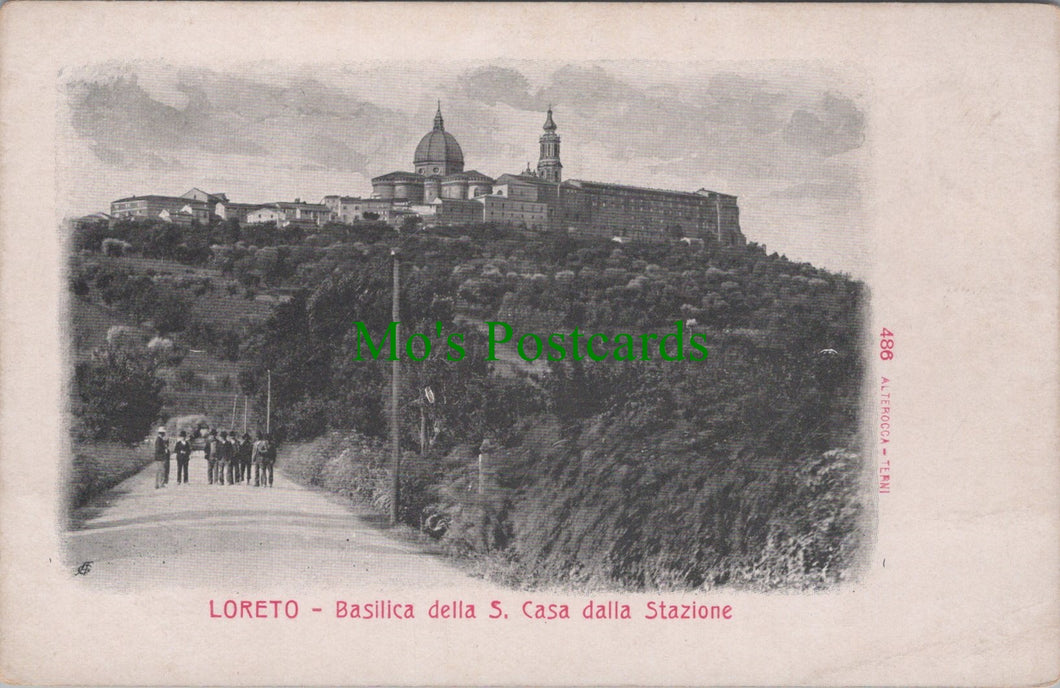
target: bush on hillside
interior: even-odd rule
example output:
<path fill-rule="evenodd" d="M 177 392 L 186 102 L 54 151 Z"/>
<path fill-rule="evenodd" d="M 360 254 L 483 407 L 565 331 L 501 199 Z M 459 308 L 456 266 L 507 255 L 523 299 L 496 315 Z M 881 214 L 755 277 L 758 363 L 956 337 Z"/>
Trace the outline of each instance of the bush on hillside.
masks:
<path fill-rule="evenodd" d="M 144 352 L 115 347 L 106 347 L 95 351 L 90 360 L 77 364 L 75 371 L 75 382 L 79 404 L 75 404 L 78 434 L 85 439 L 118 441 L 130 445 L 137 443 L 149 434 L 151 427 L 159 417 L 163 402 L 161 393 L 164 383 L 157 375 L 157 365 L 154 359 Z"/>
<path fill-rule="evenodd" d="M 279 451 L 277 466 L 286 475 L 300 483 L 325 489 L 371 507 L 380 513 L 389 513 L 391 482 L 389 447 L 384 443 L 353 432 L 330 432 L 310 442 L 286 444 Z M 401 456 L 401 506 L 398 517 L 402 523 L 418 528 L 425 508 L 437 499 L 431 487 L 436 470 L 433 465 L 416 454 L 406 451 Z"/>
<path fill-rule="evenodd" d="M 73 446 L 71 473 L 67 482 L 67 506 L 74 509 L 85 505 L 94 497 L 113 487 L 141 470 L 153 460 L 152 446 L 145 444 L 130 446 L 119 442 L 97 441 L 76 441 Z"/>

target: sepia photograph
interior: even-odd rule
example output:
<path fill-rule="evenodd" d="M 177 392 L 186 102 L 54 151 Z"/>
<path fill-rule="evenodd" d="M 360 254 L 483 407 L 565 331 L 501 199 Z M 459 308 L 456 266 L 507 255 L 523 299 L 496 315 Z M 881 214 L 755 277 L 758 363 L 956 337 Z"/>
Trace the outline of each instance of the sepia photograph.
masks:
<path fill-rule="evenodd" d="M 1026 4 L 76 2 L 5 3 L 0 10 L 0 680 L 13 685 L 130 686 L 735 686 L 1041 686 L 1060 677 L 1060 346 L 1060 189 L 1057 8 Z"/>
<path fill-rule="evenodd" d="M 860 212 L 866 113 L 840 79 L 813 65 L 731 67 L 643 62 L 530 63 L 467 64 L 446 70 L 423 63 L 325 64 L 285 72 L 252 66 L 223 72 L 159 62 L 110 62 L 63 71 L 63 198 L 68 200 L 71 456 L 68 563 L 90 583 L 114 587 L 188 582 L 276 580 L 304 568 L 341 582 L 429 584 L 466 575 L 506 587 L 587 590 L 823 589 L 856 578 L 875 511 L 863 424 L 867 249 Z"/>

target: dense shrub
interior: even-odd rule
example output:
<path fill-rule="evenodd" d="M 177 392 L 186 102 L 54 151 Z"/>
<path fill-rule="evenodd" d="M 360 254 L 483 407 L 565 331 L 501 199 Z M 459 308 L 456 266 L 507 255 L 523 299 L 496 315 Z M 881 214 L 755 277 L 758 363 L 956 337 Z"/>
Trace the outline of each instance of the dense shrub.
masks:
<path fill-rule="evenodd" d="M 390 508 L 390 451 L 384 443 L 353 432 L 330 432 L 310 442 L 284 444 L 279 453 L 276 466 L 285 474 L 300 483 L 325 489 L 369 506 L 381 513 L 388 513 Z M 436 500 L 432 487 L 437 471 L 432 463 L 411 452 L 402 453 L 399 520 L 405 524 L 418 528 L 425 509 Z"/>
<path fill-rule="evenodd" d="M 67 482 L 67 505 L 75 509 L 85 505 L 93 498 L 140 471 L 153 460 L 152 446 L 143 443 L 133 446 L 117 442 L 97 441 L 79 441 L 74 443 L 72 462 L 70 469 L 71 473 Z"/>
<path fill-rule="evenodd" d="M 214 250 L 214 261 L 237 276 L 249 292 L 291 282 L 303 288 L 255 329 L 237 353 L 248 364 L 238 381 L 263 407 L 266 369 L 272 372 L 273 429 L 291 451 L 284 469 L 303 482 L 335 490 L 385 510 L 389 493 L 385 442 L 390 361 L 358 357 L 357 320 L 380 337 L 390 320 L 391 248 L 399 247 L 402 267 L 401 317 L 403 332 L 439 333 L 427 361 L 403 363 L 399 423 L 402 447 L 419 449 L 423 424 L 423 456 L 405 453 L 403 520 L 414 525 L 426 510 L 442 510 L 450 526 L 443 539 L 458 551 L 494 557 L 524 583 L 636 588 L 733 586 L 827 586 L 849 575 L 860 541 L 862 459 L 857 438 L 864 286 L 847 278 L 766 253 L 762 246 L 722 247 L 714 243 L 622 244 L 595 239 L 531 234 L 499 226 L 477 225 L 397 235 L 388 227 L 334 225 L 323 228 L 304 246 L 273 227 L 241 228 L 241 245 Z M 669 332 L 679 320 L 708 342 L 707 362 L 562 362 L 523 367 L 517 359 L 486 362 L 480 321 L 497 319 L 540 332 Z M 178 289 L 100 270 L 79 275 L 114 303 L 136 310 L 134 291 Z M 192 318 L 181 337 L 219 343 L 235 330 L 210 328 Z M 465 358 L 447 360 L 444 333 L 464 332 Z M 478 488 L 477 456 L 485 438 L 494 444 L 483 489 Z M 426 388 L 432 389 L 435 403 L 424 402 Z"/>
<path fill-rule="evenodd" d="M 119 347 L 107 347 L 95 351 L 90 360 L 77 364 L 75 372 L 75 384 L 79 403 L 75 404 L 75 415 L 78 421 L 77 434 L 86 439 L 116 441 L 132 445 L 147 436 L 153 423 L 158 419 L 163 403 L 161 393 L 163 382 L 157 375 L 157 362 L 148 353 Z"/>

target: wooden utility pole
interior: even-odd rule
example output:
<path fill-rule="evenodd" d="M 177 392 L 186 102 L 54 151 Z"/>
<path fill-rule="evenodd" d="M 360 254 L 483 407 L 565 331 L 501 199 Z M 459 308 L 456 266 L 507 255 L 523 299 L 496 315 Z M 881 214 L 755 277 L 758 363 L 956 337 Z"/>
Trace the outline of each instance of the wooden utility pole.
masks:
<path fill-rule="evenodd" d="M 426 456 L 427 444 L 426 414 L 424 405 L 425 401 L 421 399 L 419 404 L 420 420 L 419 430 L 420 450 L 420 456 Z"/>
<path fill-rule="evenodd" d="M 398 418 L 399 414 L 400 361 L 397 355 L 392 362 L 392 377 L 390 410 L 391 458 L 390 512 L 389 519 L 391 525 L 396 525 L 398 521 L 400 491 L 399 493 L 400 448 Z M 392 322 L 396 323 L 394 333 L 394 346 L 399 348 L 401 339 L 399 308 L 399 256 L 396 248 L 391 250 L 393 262 L 392 313 Z"/>
<path fill-rule="evenodd" d="M 722 242 L 722 229 L 721 225 L 720 202 L 720 196 L 716 195 L 715 196 L 716 231 L 718 243 L 720 246 Z"/>
<path fill-rule="evenodd" d="M 248 417 L 248 397 L 244 394 L 244 404 L 243 425 L 243 429 L 244 435 L 247 431 Z"/>
<path fill-rule="evenodd" d="M 267 402 L 266 425 L 266 435 L 271 435 L 271 370 L 267 370 Z"/>

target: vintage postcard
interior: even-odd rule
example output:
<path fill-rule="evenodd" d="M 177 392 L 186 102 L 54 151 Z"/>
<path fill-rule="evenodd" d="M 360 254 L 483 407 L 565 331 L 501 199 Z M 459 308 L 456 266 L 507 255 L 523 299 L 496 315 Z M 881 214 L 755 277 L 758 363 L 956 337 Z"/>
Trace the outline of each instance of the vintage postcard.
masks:
<path fill-rule="evenodd" d="M 8 2 L 0 13 L 0 338 L 0 674 L 5 682 L 50 685 L 1049 685 L 1060 675 L 1060 460 L 1058 360 L 1060 301 L 1057 9 L 1046 5 L 389 4 Z"/>

